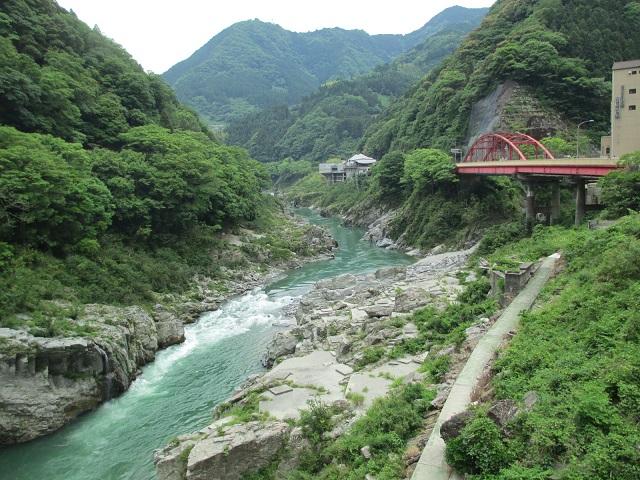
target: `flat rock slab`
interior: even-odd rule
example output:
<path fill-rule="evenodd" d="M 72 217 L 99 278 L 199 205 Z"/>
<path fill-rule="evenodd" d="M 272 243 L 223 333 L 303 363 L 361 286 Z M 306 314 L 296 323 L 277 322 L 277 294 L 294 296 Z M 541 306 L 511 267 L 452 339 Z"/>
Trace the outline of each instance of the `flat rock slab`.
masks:
<path fill-rule="evenodd" d="M 293 388 L 287 385 L 281 385 L 270 388 L 269 390 L 273 395 L 278 396 L 292 391 L 294 389 Z"/>
<path fill-rule="evenodd" d="M 374 375 L 389 375 L 395 378 L 404 377 L 418 370 L 419 366 L 418 364 L 411 361 L 407 363 L 389 362 L 373 369 L 371 372 Z"/>
<path fill-rule="evenodd" d="M 392 381 L 386 378 L 373 375 L 369 373 L 354 373 L 350 378 L 346 391 L 348 393 L 357 393 L 363 395 L 365 400 L 361 408 L 365 409 L 369 408 L 375 399 L 385 396 L 390 388 Z"/>
<path fill-rule="evenodd" d="M 353 368 L 347 365 L 338 365 L 335 369 L 338 373 L 344 376 L 351 375 L 353 372 Z"/>
<path fill-rule="evenodd" d="M 265 412 L 274 417 L 281 420 L 290 419 L 298 419 L 300 415 L 300 411 L 308 408 L 308 402 L 316 398 L 326 403 L 330 403 L 343 397 L 341 393 L 325 394 L 321 394 L 316 390 L 308 388 L 294 388 L 287 392 L 279 395 L 274 395 L 269 392 L 263 394 L 264 400 L 259 402 L 259 412 Z"/>
<path fill-rule="evenodd" d="M 397 359 L 396 362 L 397 362 L 396 365 L 398 364 L 402 364 L 406 365 L 411 363 L 413 362 L 413 358 L 408 357 L 410 358 L 405 358 Z"/>
<path fill-rule="evenodd" d="M 263 382 L 267 383 L 270 380 L 282 378 L 286 375 L 287 380 L 292 381 L 295 385 L 307 386 L 311 385 L 315 387 L 322 388 L 330 392 L 341 392 L 342 388 L 339 382 L 346 378 L 335 369 L 348 366 L 336 362 L 335 357 L 328 351 L 314 351 L 306 355 L 305 356 L 289 358 L 277 365 L 270 371 L 265 374 Z"/>

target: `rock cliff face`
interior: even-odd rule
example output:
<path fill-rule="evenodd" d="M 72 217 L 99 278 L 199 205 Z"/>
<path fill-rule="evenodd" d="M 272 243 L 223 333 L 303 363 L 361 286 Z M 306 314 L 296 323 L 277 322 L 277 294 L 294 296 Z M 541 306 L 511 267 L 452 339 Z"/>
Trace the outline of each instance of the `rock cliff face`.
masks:
<path fill-rule="evenodd" d="M 122 308 L 98 305 L 86 305 L 84 313 L 75 321 L 81 325 L 89 326 L 97 333 L 91 338 L 76 337 L 68 338 L 39 338 L 22 331 L 7 329 L 0 329 L 0 425 L 0 444 L 10 444 L 28 441 L 56 430 L 80 414 L 125 391 L 138 373 L 141 366 L 153 360 L 158 349 L 182 341 L 184 337 L 183 323 L 172 314 L 157 307 L 153 315 L 138 307 Z"/>

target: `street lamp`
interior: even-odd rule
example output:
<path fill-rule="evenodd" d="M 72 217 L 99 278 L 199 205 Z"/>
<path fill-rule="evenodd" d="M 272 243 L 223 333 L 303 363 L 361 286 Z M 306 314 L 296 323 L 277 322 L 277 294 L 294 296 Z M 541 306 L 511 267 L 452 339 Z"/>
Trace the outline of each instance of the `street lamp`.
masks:
<path fill-rule="evenodd" d="M 579 142 L 580 128 L 582 125 L 596 122 L 592 119 L 580 123 L 577 128 L 576 145 L 576 158 L 579 158 Z"/>

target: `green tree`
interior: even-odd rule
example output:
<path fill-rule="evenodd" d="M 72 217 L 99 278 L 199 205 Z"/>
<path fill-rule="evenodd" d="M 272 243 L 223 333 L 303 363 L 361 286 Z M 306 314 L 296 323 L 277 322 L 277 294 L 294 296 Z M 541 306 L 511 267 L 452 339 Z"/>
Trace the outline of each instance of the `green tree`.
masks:
<path fill-rule="evenodd" d="M 66 143 L 54 137 L 22 133 L 10 127 L 0 127 L 0 240 L 50 249 L 62 250 L 84 239 L 94 239 L 109 226 L 112 214 L 111 195 L 103 183 L 91 175 L 88 156 L 79 145 Z"/>
<path fill-rule="evenodd" d="M 450 155 L 441 150 L 435 149 L 419 149 L 408 154 L 404 163 L 404 172 L 402 182 L 413 185 L 417 188 L 430 187 L 433 192 L 438 186 L 453 184 L 458 181 L 455 171 L 455 165 Z"/>
<path fill-rule="evenodd" d="M 625 167 L 623 170 L 613 171 L 599 181 L 599 183 L 602 188 L 602 200 L 606 207 L 606 212 L 609 217 L 616 218 L 627 214 L 629 210 L 640 211 L 640 151 L 622 156 L 619 163 Z"/>
<path fill-rule="evenodd" d="M 387 154 L 374 166 L 373 171 L 374 182 L 371 189 L 377 197 L 390 203 L 397 203 L 401 201 L 403 197 L 403 186 L 401 182 L 405 171 L 405 155 L 401 152 L 395 151 Z"/>

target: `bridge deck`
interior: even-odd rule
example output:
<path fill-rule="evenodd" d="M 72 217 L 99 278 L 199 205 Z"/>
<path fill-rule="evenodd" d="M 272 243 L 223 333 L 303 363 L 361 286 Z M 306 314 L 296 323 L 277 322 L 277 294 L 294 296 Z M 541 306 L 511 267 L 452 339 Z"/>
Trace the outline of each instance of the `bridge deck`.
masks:
<path fill-rule="evenodd" d="M 465 162 L 456 164 L 456 169 L 459 174 L 492 175 L 515 175 L 520 174 L 598 177 L 603 176 L 614 170 L 619 168 L 616 159 L 602 158 L 567 158 L 563 159 L 510 160 L 481 162 Z"/>

